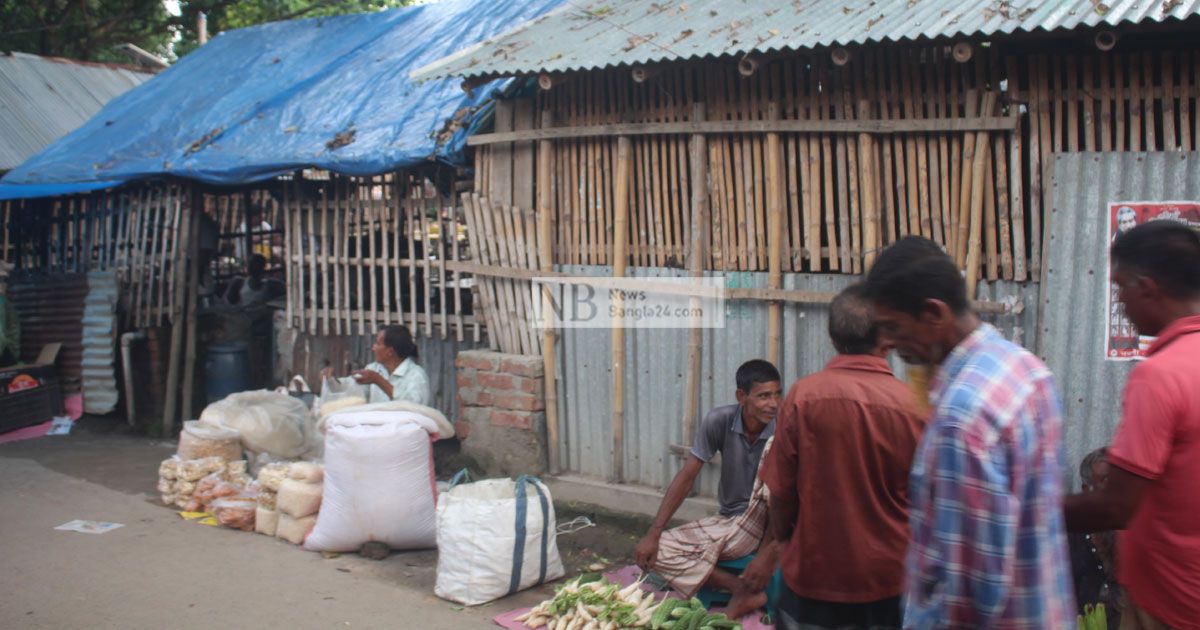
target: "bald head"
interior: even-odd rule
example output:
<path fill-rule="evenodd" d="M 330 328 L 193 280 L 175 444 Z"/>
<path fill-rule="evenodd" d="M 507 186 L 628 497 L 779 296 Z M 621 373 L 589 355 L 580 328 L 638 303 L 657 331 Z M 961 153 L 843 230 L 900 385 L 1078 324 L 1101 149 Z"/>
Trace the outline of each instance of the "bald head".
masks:
<path fill-rule="evenodd" d="M 834 346 L 839 354 L 856 355 L 876 353 L 878 346 L 878 332 L 873 319 L 872 304 L 868 297 L 864 283 L 857 283 L 846 288 L 834 298 L 830 305 L 829 335 Z"/>

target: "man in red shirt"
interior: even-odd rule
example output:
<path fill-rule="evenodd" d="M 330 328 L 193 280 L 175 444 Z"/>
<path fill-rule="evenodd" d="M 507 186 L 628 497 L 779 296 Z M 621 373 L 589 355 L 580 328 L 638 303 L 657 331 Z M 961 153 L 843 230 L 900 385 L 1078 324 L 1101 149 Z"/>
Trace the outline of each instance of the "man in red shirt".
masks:
<path fill-rule="evenodd" d="M 1118 536 L 1118 578 L 1131 600 L 1122 613 L 1123 629 L 1200 629 L 1200 235 L 1185 225 L 1165 220 L 1142 224 L 1121 235 L 1112 246 L 1112 278 L 1128 317 L 1142 335 L 1157 336 L 1149 349 L 1149 357 L 1132 370 L 1125 389 L 1122 419 L 1108 453 L 1110 467 L 1106 488 L 1065 498 L 1064 508 L 1068 530 L 1085 532 L 1123 530 Z"/>
<path fill-rule="evenodd" d="M 796 381 L 779 410 L 775 440 L 760 475 L 770 491 L 769 514 L 776 540 L 785 541 L 781 564 L 786 587 L 779 600 L 777 624 L 782 628 L 899 628 L 901 624 L 900 594 L 903 590 L 905 556 L 909 538 L 907 485 L 914 454 L 926 421 L 908 387 L 894 377 L 885 359 L 888 349 L 880 339 L 863 285 L 853 285 L 831 302 L 829 333 L 838 354 L 821 372 Z"/>

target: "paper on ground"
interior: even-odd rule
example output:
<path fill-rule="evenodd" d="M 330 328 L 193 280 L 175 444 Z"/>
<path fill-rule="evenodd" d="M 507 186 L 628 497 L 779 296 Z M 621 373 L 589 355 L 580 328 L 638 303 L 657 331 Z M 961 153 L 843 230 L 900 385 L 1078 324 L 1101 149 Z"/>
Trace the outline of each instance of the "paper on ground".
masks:
<path fill-rule="evenodd" d="M 68 531 L 73 531 L 81 533 L 96 534 L 102 534 L 124 526 L 119 523 L 82 520 L 74 520 L 56 527 L 55 530 Z"/>

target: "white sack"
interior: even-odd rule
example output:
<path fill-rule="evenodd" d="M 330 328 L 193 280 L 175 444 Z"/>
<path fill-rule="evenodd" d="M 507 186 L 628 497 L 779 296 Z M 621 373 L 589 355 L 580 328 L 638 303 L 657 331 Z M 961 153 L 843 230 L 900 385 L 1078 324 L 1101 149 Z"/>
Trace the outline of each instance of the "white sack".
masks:
<path fill-rule="evenodd" d="M 310 453 L 320 440 L 315 434 L 313 417 L 304 403 L 297 398 L 271 391 L 262 390 L 236 393 L 208 406 L 202 413 L 199 420 L 201 424 L 222 427 L 235 430 L 241 434 L 242 444 L 247 450 L 257 453 L 266 453 L 279 458 L 297 458 Z"/>
<path fill-rule="evenodd" d="M 564 570 L 557 546 L 554 510 L 549 490 L 540 481 L 522 476 L 517 483 L 509 479 L 494 479 L 456 486 L 441 496 L 437 507 L 438 561 L 435 593 L 440 597 L 468 605 L 482 604 L 563 576 Z M 524 487 L 525 518 L 518 524 L 518 510 L 522 502 L 518 497 L 517 487 Z M 518 578 L 515 587 L 512 583 L 514 575 Z M 523 534 L 518 532 L 521 524 L 524 530 Z"/>
<path fill-rule="evenodd" d="M 431 437 L 437 430 L 437 424 L 428 417 L 408 412 L 357 412 L 343 411 L 329 417 L 326 437 L 324 496 L 316 526 L 304 543 L 307 550 L 349 552 L 372 540 L 399 550 L 429 548 L 436 545 L 434 480 Z"/>
<path fill-rule="evenodd" d="M 397 400 L 378 403 L 362 404 L 340 408 L 328 414 L 322 412 L 318 425 L 318 430 L 322 433 L 326 432 L 326 424 L 331 416 L 346 413 L 357 413 L 375 411 L 408 412 L 417 416 L 421 416 L 434 423 L 434 428 L 431 432 L 435 441 L 454 437 L 455 431 L 453 424 L 437 409 L 408 401 Z"/>

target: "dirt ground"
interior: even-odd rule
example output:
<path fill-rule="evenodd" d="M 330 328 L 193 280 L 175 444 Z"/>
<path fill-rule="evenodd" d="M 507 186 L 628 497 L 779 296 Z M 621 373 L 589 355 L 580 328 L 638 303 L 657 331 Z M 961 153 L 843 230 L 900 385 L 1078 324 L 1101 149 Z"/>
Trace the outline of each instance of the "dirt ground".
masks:
<path fill-rule="evenodd" d="M 479 607 L 467 608 L 434 597 L 437 550 L 395 552 L 381 562 L 346 554 L 328 558 L 264 536 L 188 522 L 156 500 L 157 464 L 173 453 L 176 444 L 128 434 L 120 421 L 84 417 L 69 436 L 50 436 L 0 446 L 0 553 L 6 569 L 0 573 L 0 627 L 61 628 L 121 628 L 214 626 L 323 628 L 336 627 L 410 627 L 414 611 L 429 629 L 491 626 L 490 618 L 504 611 L 534 604 L 553 593 L 550 584 Z M 597 525 L 559 536 L 559 546 L 569 576 L 595 565 L 620 566 L 629 562 L 634 544 L 648 525 L 648 518 L 600 511 L 587 506 L 556 503 L 558 524 L 586 515 Z M 123 527 L 100 536 L 58 531 L 52 528 L 75 519 L 119 522 Z M 437 471 L 442 479 L 454 471 Z"/>

